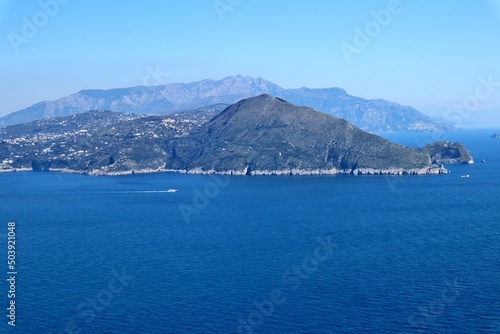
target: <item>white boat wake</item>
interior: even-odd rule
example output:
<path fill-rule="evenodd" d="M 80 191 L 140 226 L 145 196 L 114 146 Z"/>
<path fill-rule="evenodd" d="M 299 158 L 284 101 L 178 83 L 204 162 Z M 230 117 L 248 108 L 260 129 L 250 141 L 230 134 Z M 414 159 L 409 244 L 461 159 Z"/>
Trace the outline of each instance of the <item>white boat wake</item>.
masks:
<path fill-rule="evenodd" d="M 167 190 L 147 190 L 127 191 L 103 191 L 97 192 L 100 194 L 132 194 L 151 193 L 174 193 L 179 191 L 176 189 L 169 189 Z"/>

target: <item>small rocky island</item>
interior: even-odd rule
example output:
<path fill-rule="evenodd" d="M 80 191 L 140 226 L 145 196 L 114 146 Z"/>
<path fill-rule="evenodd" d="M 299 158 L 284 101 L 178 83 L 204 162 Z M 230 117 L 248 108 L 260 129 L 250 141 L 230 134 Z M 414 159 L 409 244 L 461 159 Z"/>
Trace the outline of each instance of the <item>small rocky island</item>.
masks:
<path fill-rule="evenodd" d="M 453 143 L 446 141 L 439 141 L 434 143 L 426 145 L 424 148 L 417 150 L 430 155 L 433 164 L 474 164 L 474 159 L 470 153 L 462 144 L 457 142 Z"/>
<path fill-rule="evenodd" d="M 105 111 L 92 111 L 70 116 L 53 118 L 0 128 L 0 171 L 47 170 L 80 173 L 90 175 L 112 175 L 168 171 L 199 174 L 262 175 L 306 175 L 335 174 L 376 175 L 437 174 L 449 172 L 440 164 L 455 163 L 472 163 L 473 159 L 465 148 L 459 143 L 438 142 L 417 150 L 396 144 L 378 136 L 365 132 L 346 121 L 307 107 L 296 106 L 283 99 L 265 95 L 255 97 L 245 99 L 222 110 L 214 108 L 162 116 L 145 116 Z"/>
<path fill-rule="evenodd" d="M 500 134 L 494 134 L 490 137 L 496 139 L 500 139 Z"/>

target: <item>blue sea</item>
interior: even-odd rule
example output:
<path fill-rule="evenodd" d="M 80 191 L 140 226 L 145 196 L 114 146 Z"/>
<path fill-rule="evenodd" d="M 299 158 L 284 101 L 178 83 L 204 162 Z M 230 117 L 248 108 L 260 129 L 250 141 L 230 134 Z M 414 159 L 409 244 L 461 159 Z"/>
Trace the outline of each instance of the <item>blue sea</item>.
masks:
<path fill-rule="evenodd" d="M 171 173 L 104 177 L 42 172 L 0 173 L 0 252 L 2 279 L 0 286 L 0 332 L 29 334 L 52 333 L 350 333 L 500 333 L 500 140 L 490 139 L 495 130 L 467 130 L 438 135 L 425 134 L 386 135 L 389 139 L 412 147 L 440 139 L 461 142 L 468 146 L 477 164 L 448 166 L 451 174 L 426 176 L 297 176 L 269 177 L 184 175 Z M 9 290 L 6 246 L 9 221 L 15 221 L 16 244 L 15 327 L 8 325 Z"/>

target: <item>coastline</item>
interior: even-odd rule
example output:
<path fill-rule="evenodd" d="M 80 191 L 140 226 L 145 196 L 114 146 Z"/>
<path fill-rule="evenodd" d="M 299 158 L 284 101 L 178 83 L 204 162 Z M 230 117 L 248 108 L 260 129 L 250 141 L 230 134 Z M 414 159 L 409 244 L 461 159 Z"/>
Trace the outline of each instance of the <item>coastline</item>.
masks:
<path fill-rule="evenodd" d="M 421 168 L 407 169 L 397 168 L 380 170 L 371 168 L 361 168 L 353 170 L 331 169 L 323 169 L 305 170 L 301 169 L 279 170 L 248 170 L 248 167 L 242 170 L 230 170 L 226 171 L 206 170 L 197 168 L 186 170 L 164 169 L 160 168 L 156 169 L 143 169 L 119 171 L 108 171 L 98 170 L 84 171 L 61 168 L 50 168 L 44 171 L 52 172 L 56 172 L 72 174 L 78 174 L 92 176 L 115 176 L 141 174 L 162 173 L 176 173 L 198 175 L 219 175 L 242 176 L 300 176 L 323 175 L 379 175 L 431 175 L 448 174 L 449 170 L 443 167 L 431 166 Z M 37 171 L 32 168 L 12 168 L 10 169 L 0 169 L 0 173 L 19 172 L 26 172 Z"/>

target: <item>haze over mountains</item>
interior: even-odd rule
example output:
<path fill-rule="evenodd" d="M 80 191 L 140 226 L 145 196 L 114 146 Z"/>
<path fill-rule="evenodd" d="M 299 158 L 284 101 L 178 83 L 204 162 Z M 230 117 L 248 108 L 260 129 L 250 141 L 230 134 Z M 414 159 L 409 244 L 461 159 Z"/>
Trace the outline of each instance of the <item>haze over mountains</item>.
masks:
<path fill-rule="evenodd" d="M 342 118 L 369 132 L 376 133 L 421 131 L 448 131 L 454 127 L 439 122 L 411 107 L 401 105 L 380 99 L 369 100 L 349 95 L 342 88 L 311 89 L 307 88 L 285 89 L 264 79 L 238 75 L 217 81 L 207 80 L 186 84 L 178 83 L 159 86 L 137 87 L 103 90 L 84 90 L 56 100 L 42 102 L 0 118 L 0 127 L 51 117 L 66 116 L 92 110 L 111 110 L 121 112 L 143 114 L 166 114 L 218 104 L 232 104 L 242 99 L 265 94 L 281 97 L 294 104 L 305 106 Z"/>
<path fill-rule="evenodd" d="M 419 107 L 419 110 L 432 117 L 437 117 L 441 119 L 448 119 L 450 123 L 454 123 L 458 128 L 487 128 L 500 127 L 500 108 L 494 109 L 468 110 L 463 107 L 463 105 L 449 105 L 441 103 L 423 106 Z"/>

